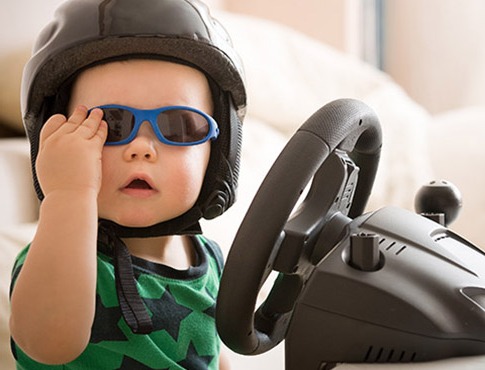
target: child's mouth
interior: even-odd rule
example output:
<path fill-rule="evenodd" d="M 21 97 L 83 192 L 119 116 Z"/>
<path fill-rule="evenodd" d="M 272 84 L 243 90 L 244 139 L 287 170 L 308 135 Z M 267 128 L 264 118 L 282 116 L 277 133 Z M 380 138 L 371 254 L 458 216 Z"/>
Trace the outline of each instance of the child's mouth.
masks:
<path fill-rule="evenodd" d="M 151 184 L 149 179 L 139 178 L 141 177 L 135 177 L 130 181 L 122 188 L 122 192 L 127 195 L 131 197 L 140 198 L 149 198 L 157 193 L 157 191 Z"/>
<path fill-rule="evenodd" d="M 136 179 L 132 181 L 131 181 L 126 188 L 129 189 L 135 189 L 148 190 L 152 190 L 152 188 L 145 180 L 141 179 Z"/>

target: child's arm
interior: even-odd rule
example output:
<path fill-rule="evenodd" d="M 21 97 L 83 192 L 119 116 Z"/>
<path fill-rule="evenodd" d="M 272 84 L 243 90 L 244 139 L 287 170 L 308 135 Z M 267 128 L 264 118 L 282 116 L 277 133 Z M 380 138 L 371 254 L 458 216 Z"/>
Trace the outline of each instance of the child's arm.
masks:
<path fill-rule="evenodd" d="M 221 351 L 219 358 L 219 370 L 229 370 L 231 369 L 230 362 L 228 356 L 228 355 L 225 351 Z"/>
<path fill-rule="evenodd" d="M 95 109 L 87 118 L 87 108 L 78 106 L 67 122 L 65 116 L 55 115 L 49 119 L 42 130 L 36 166 L 37 174 L 45 197 L 41 204 L 38 228 L 21 272 L 15 284 L 11 299 L 10 329 L 15 342 L 32 358 L 40 362 L 56 364 L 69 362 L 77 357 L 85 348 L 89 340 L 95 309 L 97 216 L 97 197 L 101 183 L 101 154 L 108 129 L 100 111 Z"/>

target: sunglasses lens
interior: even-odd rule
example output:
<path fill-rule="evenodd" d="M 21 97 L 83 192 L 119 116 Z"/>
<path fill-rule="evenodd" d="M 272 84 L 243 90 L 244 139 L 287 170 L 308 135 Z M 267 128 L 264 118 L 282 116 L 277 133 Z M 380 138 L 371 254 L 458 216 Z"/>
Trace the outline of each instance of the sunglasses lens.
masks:
<path fill-rule="evenodd" d="M 198 142 L 204 139 L 208 136 L 210 127 L 206 118 L 202 115 L 196 112 L 180 109 L 175 109 L 160 113 L 157 118 L 157 124 L 163 136 L 169 141 L 176 143 L 193 143 Z"/>
<path fill-rule="evenodd" d="M 107 122 L 108 126 L 108 136 L 106 142 L 111 143 L 116 143 L 128 138 L 133 129 L 135 121 L 134 115 L 130 111 L 120 108 L 102 108 L 104 114 L 103 119 Z"/>

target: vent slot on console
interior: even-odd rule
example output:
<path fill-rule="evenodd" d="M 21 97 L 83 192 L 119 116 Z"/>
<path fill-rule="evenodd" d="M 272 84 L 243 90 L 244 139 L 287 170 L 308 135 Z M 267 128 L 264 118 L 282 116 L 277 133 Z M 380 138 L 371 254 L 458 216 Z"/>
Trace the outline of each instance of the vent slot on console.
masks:
<path fill-rule="evenodd" d="M 396 255 L 399 255 L 404 252 L 407 248 L 407 246 L 403 244 L 390 239 L 382 238 L 379 242 L 381 249 L 382 250 L 386 252 L 392 253 Z"/>
<path fill-rule="evenodd" d="M 416 352 L 387 348 L 376 346 L 370 345 L 365 355 L 363 362 L 370 363 L 381 363 L 414 362 L 417 356 Z"/>

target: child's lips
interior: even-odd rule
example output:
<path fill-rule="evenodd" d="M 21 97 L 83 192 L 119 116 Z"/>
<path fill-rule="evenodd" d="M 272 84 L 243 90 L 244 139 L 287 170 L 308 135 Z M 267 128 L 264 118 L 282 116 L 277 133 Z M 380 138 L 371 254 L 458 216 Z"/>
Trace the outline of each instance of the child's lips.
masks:
<path fill-rule="evenodd" d="M 158 192 L 156 188 L 154 187 L 153 183 L 149 177 L 142 175 L 137 175 L 130 178 L 121 189 L 122 193 L 132 196 L 139 197 L 143 198 L 148 197 Z"/>

